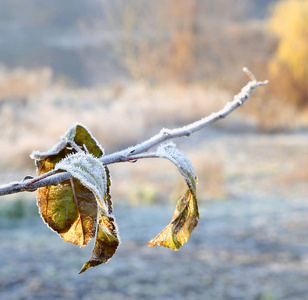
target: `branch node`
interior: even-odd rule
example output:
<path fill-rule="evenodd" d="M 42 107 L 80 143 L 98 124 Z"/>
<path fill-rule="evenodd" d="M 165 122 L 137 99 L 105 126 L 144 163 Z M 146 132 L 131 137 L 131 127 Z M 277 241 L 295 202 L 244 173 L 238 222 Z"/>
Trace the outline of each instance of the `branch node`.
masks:
<path fill-rule="evenodd" d="M 34 177 L 30 175 L 26 175 L 22 180 L 23 181 L 30 180 L 28 179 L 33 179 Z"/>
<path fill-rule="evenodd" d="M 167 136 L 171 134 L 171 130 L 166 128 L 164 128 L 161 130 L 161 134 L 166 135 L 167 135 Z"/>

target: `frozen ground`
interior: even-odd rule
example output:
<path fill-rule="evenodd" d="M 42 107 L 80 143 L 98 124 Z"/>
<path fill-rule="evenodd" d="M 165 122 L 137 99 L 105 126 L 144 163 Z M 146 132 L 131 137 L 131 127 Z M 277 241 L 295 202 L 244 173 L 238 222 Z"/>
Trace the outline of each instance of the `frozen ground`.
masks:
<path fill-rule="evenodd" d="M 228 299 L 286 299 L 308 299 L 308 244 L 307 229 L 308 203 L 306 199 L 290 201 L 282 199 L 244 199 L 212 202 L 200 209 L 200 221 L 188 244 L 177 252 L 162 248 L 147 248 L 147 242 L 167 224 L 174 208 L 167 206 L 153 206 L 130 208 L 122 206 L 116 207 L 115 211 L 121 232 L 122 242 L 117 252 L 108 264 L 92 269 L 81 275 L 77 274 L 80 268 L 90 255 L 90 249 L 81 248 L 64 243 L 36 217 L 32 220 L 17 222 L 13 227 L 2 226 L 0 233 L 1 242 L 0 255 L 1 266 L 0 273 L 0 299 Z"/>

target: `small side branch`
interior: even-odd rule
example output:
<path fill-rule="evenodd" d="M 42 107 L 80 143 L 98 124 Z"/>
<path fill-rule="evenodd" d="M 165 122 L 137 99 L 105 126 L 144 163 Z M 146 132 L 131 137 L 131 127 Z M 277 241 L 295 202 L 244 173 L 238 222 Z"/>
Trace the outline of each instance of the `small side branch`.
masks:
<path fill-rule="evenodd" d="M 227 116 L 237 108 L 245 103 L 253 92 L 258 86 L 266 85 L 269 81 L 257 81 L 255 77 L 247 68 L 243 68 L 243 70 L 251 80 L 242 89 L 240 93 L 235 96 L 233 100 L 227 103 L 223 109 L 204 118 L 182 127 L 173 129 L 163 129 L 157 134 L 145 141 L 141 143 L 123 150 L 107 155 L 101 157 L 100 160 L 104 165 L 120 162 L 134 161 L 137 159 L 155 157 L 155 154 L 145 153 L 150 149 L 168 140 L 186 136 L 189 136 L 195 132 L 200 130 L 209 125 Z M 57 173 L 51 172 L 49 174 L 45 174 L 41 177 L 39 176 L 35 178 L 23 180 L 19 182 L 14 182 L 0 186 L 0 196 L 10 194 L 26 191 L 34 191 L 39 188 L 45 186 L 56 185 L 63 181 L 70 179 L 72 176 L 66 172 Z"/>

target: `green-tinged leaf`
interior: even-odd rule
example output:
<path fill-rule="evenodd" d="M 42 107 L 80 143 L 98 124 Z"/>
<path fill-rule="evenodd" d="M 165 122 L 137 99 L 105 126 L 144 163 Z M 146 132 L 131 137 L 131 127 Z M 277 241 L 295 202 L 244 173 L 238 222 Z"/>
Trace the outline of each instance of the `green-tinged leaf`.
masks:
<path fill-rule="evenodd" d="M 160 146 L 157 151 L 157 155 L 168 159 L 176 165 L 183 176 L 184 177 L 188 187 L 188 191 L 186 193 L 177 203 L 175 211 L 170 223 L 165 229 L 149 242 L 149 247 L 160 245 L 170 248 L 177 251 L 183 244 L 187 242 L 192 232 L 197 225 L 199 216 L 196 195 L 196 178 L 194 174 L 194 170 L 190 161 L 182 152 L 177 149 L 173 143 L 168 143 L 170 144 Z"/>
<path fill-rule="evenodd" d="M 97 200 L 92 191 L 86 187 L 80 182 L 80 178 L 77 177 L 60 183 L 56 186 L 51 186 L 39 188 L 37 194 L 37 199 L 40 213 L 43 219 L 48 226 L 55 231 L 67 242 L 73 243 L 82 246 L 86 245 L 90 239 L 94 237 L 95 233 L 95 226 L 97 219 Z M 58 161 L 62 161 L 66 162 L 68 158 L 63 158 L 64 154 L 71 152 L 65 148 L 57 155 L 53 155 L 37 162 L 38 171 L 38 175 L 43 174 L 59 165 L 65 165 L 65 163 L 60 164 Z M 100 183 L 98 178 L 97 180 L 102 187 L 105 177 L 101 176 Z M 101 192 L 102 198 L 105 192 Z M 83 155 L 78 153 L 76 155 Z"/>
<path fill-rule="evenodd" d="M 68 129 L 64 135 L 60 137 L 61 140 L 53 147 L 49 150 L 45 152 L 33 151 L 30 157 L 38 161 L 44 160 L 51 157 L 56 157 L 60 156 L 60 158 L 57 162 L 61 159 L 66 155 L 70 153 L 75 153 L 81 150 L 86 153 L 90 153 L 99 158 L 102 156 L 104 151 L 100 145 L 87 129 L 83 125 L 76 123 Z M 62 155 L 64 150 L 64 156 Z"/>
<path fill-rule="evenodd" d="M 113 204 L 111 198 L 110 190 L 111 182 L 111 177 L 110 172 L 107 166 L 104 166 L 105 170 L 106 178 L 106 191 L 104 196 L 104 200 L 107 205 L 108 209 L 108 214 L 111 215 L 113 211 Z"/>
<path fill-rule="evenodd" d="M 95 196 L 97 201 L 104 207 L 105 211 L 109 211 L 109 208 L 107 207 L 108 203 L 105 203 L 105 197 L 107 186 L 106 179 L 106 173 L 107 167 L 104 167 L 98 158 L 97 158 L 91 154 L 83 153 L 78 153 L 72 154 L 64 158 L 59 162 L 55 166 L 55 170 L 63 170 L 69 172 L 72 176 L 80 181 L 83 185 L 83 186 L 92 191 Z"/>
<path fill-rule="evenodd" d="M 168 226 L 154 238 L 149 242 L 149 247 L 159 245 L 164 246 L 170 248 L 174 250 L 178 250 L 181 246 L 187 242 L 192 232 L 197 225 L 199 216 L 197 204 L 197 201 L 193 194 L 188 190 L 184 196 L 177 202 L 176 208 L 173 216 Z"/>
<path fill-rule="evenodd" d="M 83 151 L 88 152 L 92 154 L 96 157 L 98 158 L 102 156 L 103 154 L 103 150 L 102 148 L 96 140 L 85 127 L 79 124 L 76 124 L 69 133 L 68 135 L 69 137 L 73 135 L 75 129 L 75 134 L 73 140 L 76 144 L 80 146 Z M 70 140 L 70 138 L 67 139 Z"/>
<path fill-rule="evenodd" d="M 78 180 L 71 178 L 73 179 L 65 181 L 55 186 L 43 187 L 38 190 L 37 194 L 37 198 L 40 214 L 47 225 L 61 236 L 65 242 L 70 242 L 82 246 L 86 245 L 90 239 L 94 237 L 95 233 L 95 226 L 97 218 L 97 202 L 92 192 L 84 187 Z"/>

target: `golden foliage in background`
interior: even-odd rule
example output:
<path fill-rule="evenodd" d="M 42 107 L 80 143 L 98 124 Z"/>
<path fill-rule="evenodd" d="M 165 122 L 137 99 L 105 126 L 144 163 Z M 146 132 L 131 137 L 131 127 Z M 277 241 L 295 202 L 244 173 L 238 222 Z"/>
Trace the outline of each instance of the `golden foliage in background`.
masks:
<path fill-rule="evenodd" d="M 272 84 L 275 93 L 283 100 L 294 103 L 298 107 L 308 106 L 308 87 L 307 83 L 308 73 L 308 0 L 285 0 L 277 3 L 274 7 L 271 16 L 269 25 L 270 29 L 279 39 L 277 49 L 274 56 L 269 64 L 269 69 L 272 77 Z"/>

